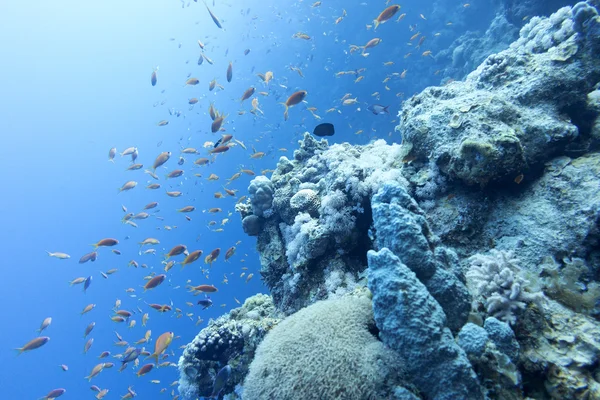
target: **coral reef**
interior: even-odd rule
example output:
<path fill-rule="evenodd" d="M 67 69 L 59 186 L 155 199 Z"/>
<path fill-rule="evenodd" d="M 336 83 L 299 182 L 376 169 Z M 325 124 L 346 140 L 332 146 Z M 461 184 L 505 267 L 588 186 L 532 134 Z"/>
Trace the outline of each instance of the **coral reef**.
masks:
<path fill-rule="evenodd" d="M 388 248 L 401 259 L 403 264 L 410 268 L 442 307 L 448 319 L 448 325 L 454 331 L 458 331 L 467 320 L 470 309 L 470 296 L 464 284 L 459 278 L 463 278 L 455 254 L 449 250 L 437 246 L 437 240 L 431 232 L 423 212 L 409 194 L 404 186 L 392 182 L 384 185 L 372 199 L 373 223 L 375 230 L 377 248 Z"/>
<path fill-rule="evenodd" d="M 271 179 L 261 177 L 250 182 L 248 202 L 235 205 L 246 233 L 257 238 L 262 278 L 273 295 L 250 298 L 243 306 L 212 322 L 188 345 L 180 361 L 180 391 L 185 398 L 210 395 L 215 375 L 228 364 L 232 370 L 222 394 L 249 399 L 285 398 L 492 399 L 600 399 L 600 317 L 598 299 L 600 272 L 600 82 L 600 18 L 589 2 L 563 8 L 547 18 L 532 17 L 509 48 L 489 57 L 462 82 L 429 88 L 405 102 L 401 115 L 402 145 L 389 145 L 381 140 L 362 146 L 331 144 L 306 134 L 292 160 L 282 156 Z M 546 6 L 535 0 L 518 3 L 505 1 L 510 7 L 489 31 L 489 37 L 502 38 L 525 10 Z M 487 43 L 466 40 L 456 42 L 468 52 Z M 473 61 L 463 56 L 458 65 Z"/>
<path fill-rule="evenodd" d="M 542 278 L 544 292 L 550 297 L 558 301 L 577 312 L 595 315 L 600 315 L 600 283 L 589 280 L 590 271 L 584 260 L 580 258 L 564 259 L 562 261 L 563 266 L 555 261 L 552 257 L 546 257 L 541 267 L 544 278 Z"/>
<path fill-rule="evenodd" d="M 382 139 L 363 147 L 354 147 L 346 143 L 329 146 L 326 140 L 317 141 L 307 132 L 292 160 L 282 157 L 269 183 L 263 176 L 252 181 L 249 188 L 252 197 L 249 202 L 236 207 L 241 214 L 246 232 L 253 235 L 258 232 L 257 246 L 261 259 L 261 274 L 274 299 L 276 306 L 284 312 L 290 314 L 317 300 L 326 298 L 335 291 L 339 296 L 344 290 L 350 292 L 366 267 L 366 251 L 372 247 L 368 231 L 371 224 L 370 198 L 379 188 L 384 181 L 394 181 L 405 182 L 401 176 L 401 160 L 400 145 L 389 146 Z M 258 187 L 274 188 L 273 197 L 265 201 L 258 197 Z M 272 206 L 273 211 L 265 215 L 264 210 Z"/>
<path fill-rule="evenodd" d="M 231 366 L 232 370 L 229 381 L 223 389 L 222 394 L 233 392 L 235 385 L 241 383 L 246 375 L 256 348 L 268 331 L 280 321 L 281 317 L 276 311 L 270 296 L 262 294 L 258 294 L 247 299 L 242 307 L 234 309 L 215 320 L 211 320 L 206 328 L 202 329 L 198 335 L 185 348 L 178 364 L 180 375 L 178 392 L 186 399 L 195 399 L 199 396 L 210 396 L 213 390 L 214 379 L 220 369 L 227 365 Z"/>
<path fill-rule="evenodd" d="M 486 318 L 483 328 L 472 323 L 467 323 L 458 334 L 458 343 L 465 351 L 469 360 L 483 385 L 487 398 L 513 400 L 524 399 L 521 375 L 517 368 L 519 345 L 511 328 L 505 323 L 498 320 L 494 317 Z"/>
<path fill-rule="evenodd" d="M 533 309 L 526 310 L 516 334 L 521 347 L 519 367 L 524 377 L 529 383 L 528 397 L 538 399 L 574 399 L 579 400 L 600 398 L 600 367 L 598 363 L 600 356 L 600 324 L 587 316 L 574 312 L 554 301 L 549 300 L 542 306 L 542 314 Z"/>
<path fill-rule="evenodd" d="M 531 293 L 527 291 L 528 282 L 519 275 L 518 259 L 514 258 L 512 253 L 491 249 L 489 255 L 477 254 L 469 258 L 471 266 L 466 275 L 471 288 L 477 299 L 484 304 L 486 313 L 513 325 L 516 321 L 518 311 L 527 307 L 528 303 L 540 304 L 544 299 L 541 293 Z"/>
<path fill-rule="evenodd" d="M 447 48 L 440 51 L 437 56 L 437 60 L 449 66 L 445 68 L 444 75 L 459 81 L 478 66 L 490 55 L 506 49 L 518 36 L 519 28 L 509 22 L 502 9 L 494 18 L 486 31 L 482 34 L 476 31 L 468 31 L 457 39 Z"/>
<path fill-rule="evenodd" d="M 304 399 L 365 399 L 388 398 L 395 389 L 403 384 L 402 362 L 397 354 L 384 346 L 377 338 L 371 302 L 364 290 L 337 299 L 320 301 L 289 316 L 270 331 L 259 346 L 244 383 L 244 400 L 278 399 L 283 400 Z"/>
<path fill-rule="evenodd" d="M 405 265 L 386 247 L 378 252 L 369 251 L 369 280 L 368 285 L 373 294 L 373 313 L 382 340 L 387 346 L 396 351 L 406 360 L 406 371 L 411 380 L 427 398 L 443 400 L 448 399 L 484 399 L 483 395 L 476 376 L 464 352 L 455 342 L 451 332 L 446 326 L 446 316 L 442 309 L 412 271 Z"/>
<path fill-rule="evenodd" d="M 490 56 L 463 81 L 449 84 L 443 87 L 430 87 L 406 102 L 401 112 L 400 130 L 413 158 L 424 161 L 433 160 L 444 174 L 467 184 L 484 186 L 490 183 L 511 181 L 521 174 L 539 170 L 552 156 L 569 150 L 586 149 L 590 140 L 590 129 L 588 122 L 587 94 L 592 91 L 600 76 L 600 64 L 596 55 L 600 35 L 600 25 L 595 9 L 588 5 L 562 8 L 549 18 L 535 17 L 520 30 L 520 38 L 506 50 Z"/>

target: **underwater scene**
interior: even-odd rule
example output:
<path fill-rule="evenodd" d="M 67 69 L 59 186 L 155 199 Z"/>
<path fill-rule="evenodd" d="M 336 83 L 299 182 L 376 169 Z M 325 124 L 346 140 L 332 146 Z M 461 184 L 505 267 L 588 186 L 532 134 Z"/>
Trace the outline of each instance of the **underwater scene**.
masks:
<path fill-rule="evenodd" d="M 600 1 L 534 0 L 271 0 L 29 1 L 3 0 L 0 4 L 0 108 L 4 174 L 0 204 L 2 268 L 0 350 L 0 394 L 6 400 L 98 399 L 233 400 L 600 400 Z"/>

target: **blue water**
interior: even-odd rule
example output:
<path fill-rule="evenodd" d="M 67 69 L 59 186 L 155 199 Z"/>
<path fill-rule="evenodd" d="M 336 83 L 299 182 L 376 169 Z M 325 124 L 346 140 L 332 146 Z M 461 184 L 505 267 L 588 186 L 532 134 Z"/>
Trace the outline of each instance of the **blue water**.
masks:
<path fill-rule="evenodd" d="M 0 385 L 4 399 L 36 399 L 59 387 L 68 389 L 63 398 L 80 399 L 93 396 L 85 377 L 98 362 L 101 351 L 121 352 L 123 348 L 114 347 L 115 329 L 131 344 L 150 328 L 153 340 L 168 330 L 178 336 L 169 349 L 168 360 L 177 363 L 181 350 L 208 321 L 237 306 L 234 297 L 242 301 L 253 294 L 267 291 L 260 281 L 260 265 L 254 239 L 245 235 L 234 209 L 236 198 L 214 199 L 214 195 L 241 166 L 260 174 L 262 169 L 274 169 L 281 154 L 290 157 L 303 133 L 322 121 L 334 123 L 337 132 L 330 142 L 366 143 L 376 137 L 399 143 L 401 137 L 394 129 L 401 100 L 442 79 L 433 72 L 442 68 L 433 58 L 420 56 L 424 50 L 436 51 L 467 28 L 459 21 L 450 27 L 445 24 L 446 11 L 404 2 L 398 15 L 374 32 L 365 28 L 385 7 L 385 2 L 324 1 L 320 7 L 311 8 L 312 1 L 234 1 L 209 3 L 225 29 L 216 28 L 202 2 L 156 1 L 4 1 L 0 3 L 0 87 L 0 103 L 3 176 L 0 215 L 2 223 L 2 328 L 0 332 Z M 124 395 L 131 384 L 141 398 L 154 398 L 178 378 L 177 368 L 159 368 L 138 379 L 132 366 L 120 374 L 117 366 L 93 379 L 91 383 L 111 390 L 106 399 Z M 205 155 L 204 141 L 216 141 L 220 135 L 210 133 L 208 106 L 211 100 L 220 112 L 228 115 L 224 128 L 249 148 L 235 147 L 206 167 L 195 167 L 192 160 Z M 162 272 L 162 255 L 179 243 L 204 251 L 202 259 L 184 269 L 176 265 L 160 287 L 143 294 L 144 276 Z M 138 161 L 148 168 L 162 150 L 174 153 L 168 163 L 157 171 L 162 188 L 153 192 L 144 187 L 154 181 L 142 171 L 124 171 L 130 163 L 127 156 L 108 163 L 108 150 L 114 146 L 120 152 L 133 145 L 139 149 Z M 199 300 L 184 289 L 188 279 L 194 284 L 215 284 L 220 291 L 212 295 L 214 306 L 206 311 L 184 304 Z M 153 216 L 133 227 L 121 223 L 123 205 L 137 213 L 150 201 L 158 201 L 162 222 Z M 119 239 L 120 257 L 101 247 L 97 262 L 80 265 L 77 259 L 93 249 L 90 245 L 107 236 Z M 36 330 L 46 316 L 54 319 L 45 333 L 52 339 L 44 347 L 18 356 L 14 350 L 36 337 Z M 240 105 L 241 94 L 250 86 L 270 93 L 266 98 L 257 94 L 264 116 L 253 117 L 249 100 Z M 116 298 L 122 300 L 122 309 L 135 311 L 136 328 L 110 321 Z M 165 181 L 164 175 L 175 168 L 182 147 L 199 148 L 201 156 L 185 155 L 184 177 Z M 289 109 L 289 120 L 284 122 L 282 102 L 295 90 L 308 90 L 307 103 Z M 367 58 L 349 52 L 350 44 L 363 45 L 375 36 L 384 40 Z M 138 255 L 138 242 L 150 236 L 160 240 L 156 255 Z M 222 250 L 207 279 L 202 273 L 204 255 L 219 246 Z M 145 303 L 172 303 L 184 312 L 180 319 L 175 312 L 159 314 Z M 84 328 L 95 320 L 92 349 L 84 356 Z M 93 275 L 92 285 L 84 295 L 81 286 L 68 286 L 68 280 Z M 244 196 L 251 177 L 245 175 L 228 186 Z M 419 51 L 406 43 L 418 30 L 428 38 Z M 215 63 L 198 65 L 198 38 L 206 44 L 205 52 Z M 390 105 L 390 115 L 374 115 L 365 109 L 372 104 Z M 336 72 L 366 68 L 363 80 L 355 84 L 356 75 L 335 76 Z M 463 9 L 457 1 L 447 12 L 467 13 L 472 21 L 478 8 Z M 175 209 L 191 204 L 196 207 L 189 222 Z M 240 240 L 235 256 L 226 263 L 223 258 L 225 250 Z M 275 78 L 267 87 L 255 76 L 270 70 Z M 139 185 L 129 192 L 117 193 L 117 188 L 130 179 Z M 48 257 L 45 251 L 70 253 L 69 261 Z M 216 233 L 206 225 L 213 219 L 219 228 L 223 217 L 231 220 Z M 207 83 L 214 78 L 226 89 L 209 92 Z M 340 100 L 348 92 L 359 104 L 343 106 Z M 233 82 L 226 82 L 225 74 L 229 60 L 233 62 Z M 167 198 L 164 189 L 184 191 L 182 198 Z M 405 78 L 392 77 L 388 83 L 382 82 L 389 73 L 407 71 Z M 252 147 L 268 154 L 261 160 L 251 159 Z M 148 264 L 148 269 L 127 267 L 131 259 Z M 81 310 L 90 302 L 98 305 L 92 312 L 80 317 Z M 150 73 L 159 66 L 157 86 L 150 86 Z M 183 86 L 189 75 L 201 80 L 198 86 Z M 151 316 L 144 329 L 137 306 Z M 99 272 L 118 267 L 118 272 L 105 280 Z M 291 38 L 300 31 L 312 36 L 310 41 Z M 218 206 L 224 211 L 215 215 L 201 211 Z M 314 118 L 306 107 L 316 107 L 321 120 Z M 243 272 L 255 274 L 249 283 L 239 276 Z M 221 177 L 215 182 L 205 180 L 211 172 Z M 188 98 L 199 97 L 199 103 L 190 108 Z M 346 8 L 347 15 L 341 23 L 333 24 Z M 393 22 L 402 13 L 408 14 L 401 23 Z M 170 124 L 160 128 L 156 123 L 166 119 Z M 196 327 L 196 316 L 201 316 L 205 322 Z M 169 109 L 183 113 L 178 117 L 169 114 Z M 124 291 L 134 287 L 136 298 Z M 333 106 L 342 112 L 325 112 Z M 289 68 L 300 68 L 304 77 Z M 165 224 L 178 228 L 165 231 Z M 58 365 L 69 365 L 66 373 Z M 380 92 L 379 101 L 371 93 Z M 193 312 L 192 321 L 184 314 Z M 222 283 L 225 274 L 230 283 Z"/>

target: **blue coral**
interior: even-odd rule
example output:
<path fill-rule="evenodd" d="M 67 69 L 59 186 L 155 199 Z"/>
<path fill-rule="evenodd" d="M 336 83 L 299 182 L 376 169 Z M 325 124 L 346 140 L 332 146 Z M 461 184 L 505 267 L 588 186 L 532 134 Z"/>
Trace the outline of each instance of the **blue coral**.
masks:
<path fill-rule="evenodd" d="M 407 361 L 406 368 L 409 376 L 417 387 L 429 398 L 439 400 L 472 399 L 483 399 L 482 390 L 465 352 L 457 345 L 450 331 L 446 326 L 446 316 L 440 306 L 412 271 L 405 265 L 389 249 L 385 248 L 378 252 L 368 251 L 369 270 L 368 285 L 373 295 L 373 309 L 375 321 L 380 331 L 380 336 L 385 345 L 396 351 Z"/>

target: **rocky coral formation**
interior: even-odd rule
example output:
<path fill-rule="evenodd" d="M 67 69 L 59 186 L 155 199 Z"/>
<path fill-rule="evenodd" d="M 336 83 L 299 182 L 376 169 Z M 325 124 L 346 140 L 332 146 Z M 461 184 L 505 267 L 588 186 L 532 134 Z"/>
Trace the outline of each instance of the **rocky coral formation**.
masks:
<path fill-rule="evenodd" d="M 600 154 L 595 152 L 598 146 L 600 58 L 600 19 L 589 3 L 579 3 L 545 18 L 532 18 L 509 49 L 490 57 L 464 81 L 428 89 L 406 102 L 400 126 L 405 142 L 400 146 L 378 141 L 365 146 L 329 145 L 306 134 L 292 160 L 282 157 L 271 179 L 261 178 L 251 182 L 249 202 L 237 205 L 246 233 L 257 236 L 262 276 L 274 299 L 260 298 L 260 306 L 247 305 L 210 324 L 187 348 L 180 362 L 182 393 L 198 396 L 210 394 L 215 373 L 228 364 L 233 374 L 223 393 L 231 393 L 246 378 L 244 398 L 288 398 L 301 392 L 301 398 L 321 398 L 354 390 L 380 398 L 405 399 L 600 399 L 600 330 L 595 293 L 600 275 Z M 286 316 L 254 351 L 266 332 L 279 321 L 276 308 Z M 364 295 L 367 277 L 373 300 Z M 519 267 L 507 253 L 511 251 L 520 260 Z M 550 298 L 538 302 L 543 291 Z"/>
<path fill-rule="evenodd" d="M 373 294 L 373 312 L 383 343 L 400 354 L 407 362 L 406 368 L 409 377 L 427 398 L 443 400 L 459 399 L 483 399 L 484 397 L 475 374 L 464 352 L 455 342 L 451 332 L 446 326 L 446 316 L 442 309 L 412 271 L 406 266 L 389 249 L 385 248 L 377 252 L 369 251 L 369 288 Z"/>
<path fill-rule="evenodd" d="M 371 248 L 371 239 L 368 234 L 371 218 L 370 198 L 386 180 L 404 182 L 400 170 L 401 162 L 400 145 L 389 146 L 382 139 L 363 147 L 355 147 L 346 143 L 329 146 L 326 140 L 317 141 L 307 133 L 294 154 L 294 161 L 282 156 L 270 181 L 263 177 L 253 180 L 249 187 L 250 201 L 237 207 L 243 218 L 244 230 L 252 233 L 259 232 L 257 245 L 261 259 L 261 275 L 272 293 L 276 306 L 288 314 L 335 292 L 339 295 L 354 288 L 366 266 L 366 251 Z M 257 187 L 271 187 L 274 188 L 273 198 L 266 202 L 273 210 L 265 216 L 264 196 L 258 194 Z"/>
<path fill-rule="evenodd" d="M 491 23 L 487 30 L 482 34 L 476 31 L 468 31 L 457 39 L 447 48 L 440 51 L 436 57 L 437 61 L 448 65 L 444 71 L 444 76 L 456 80 L 464 78 L 467 74 L 471 72 L 478 66 L 491 54 L 497 53 L 507 48 L 518 36 L 519 28 L 508 21 L 506 16 L 504 10 L 500 10 Z"/>
<path fill-rule="evenodd" d="M 435 206 L 428 209 L 427 216 L 432 231 L 441 238 L 442 243 L 452 247 L 461 257 L 466 258 L 477 253 L 485 253 L 491 245 L 499 250 L 515 252 L 524 268 L 537 274 L 542 272 L 545 257 L 551 256 L 558 260 L 568 257 L 577 257 L 596 261 L 589 265 L 599 265 L 600 249 L 595 245 L 600 239 L 599 221 L 600 217 L 600 153 L 591 152 L 580 157 L 574 158 L 563 156 L 552 159 L 546 163 L 542 176 L 538 178 L 526 176 L 524 183 L 498 187 L 488 191 L 474 191 L 456 187 L 438 194 Z M 599 266 L 589 272 L 598 279 Z"/>
<path fill-rule="evenodd" d="M 550 300 L 545 302 L 541 313 L 532 309 L 528 309 L 515 331 L 521 347 L 519 368 L 529 384 L 527 388 L 529 397 L 537 399 L 575 399 L 579 400 L 600 398 L 600 367 L 598 363 L 600 356 L 600 324 L 587 316 L 574 312 L 554 301 Z"/>
<path fill-rule="evenodd" d="M 192 342 L 186 346 L 178 364 L 180 374 L 179 385 L 179 392 L 185 399 L 194 399 L 200 396 L 210 396 L 213 391 L 213 385 L 214 379 L 220 369 L 227 365 L 231 366 L 232 373 L 222 393 L 232 392 L 237 384 L 242 382 L 247 373 L 257 347 L 268 331 L 280 321 L 281 317 L 275 309 L 271 297 L 263 294 L 258 294 L 247 299 L 242 307 L 234 309 L 215 320 L 211 320 L 206 328 L 202 329 Z"/>
<path fill-rule="evenodd" d="M 586 151 L 590 141 L 590 130 L 586 95 L 592 91 L 600 76 L 600 65 L 596 56 L 600 37 L 600 20 L 590 5 L 563 8 L 548 18 L 535 17 L 521 29 L 519 39 L 506 50 L 490 56 L 462 82 L 453 82 L 444 87 L 430 87 L 406 102 L 401 112 L 401 129 L 404 144 L 410 148 L 410 155 L 418 160 L 433 161 L 444 174 L 467 184 L 484 186 L 490 183 L 511 181 L 520 175 L 536 172 L 554 155 L 569 151 Z"/>
<path fill-rule="evenodd" d="M 372 199 L 373 223 L 375 230 L 377 248 L 388 248 L 401 259 L 403 263 L 412 270 L 443 309 L 447 317 L 447 323 L 451 330 L 458 331 L 466 321 L 470 310 L 470 296 L 464 283 L 464 277 L 460 269 L 456 254 L 450 250 L 439 245 L 438 240 L 431 232 L 423 212 L 409 195 L 406 188 L 398 183 L 391 182 L 385 184 Z"/>

